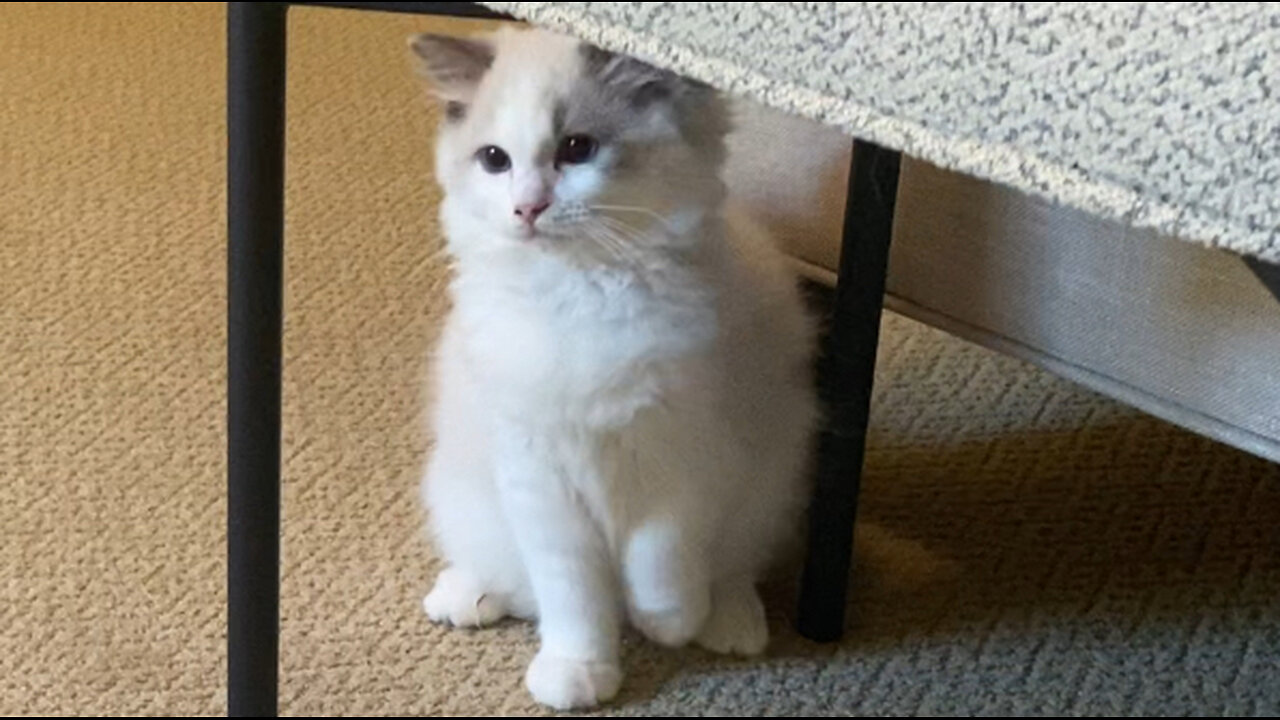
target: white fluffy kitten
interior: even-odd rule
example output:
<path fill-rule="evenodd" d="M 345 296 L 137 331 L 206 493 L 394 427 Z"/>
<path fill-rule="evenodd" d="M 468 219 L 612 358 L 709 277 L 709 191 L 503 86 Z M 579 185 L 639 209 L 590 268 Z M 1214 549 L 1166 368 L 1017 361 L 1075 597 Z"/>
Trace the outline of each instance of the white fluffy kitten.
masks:
<path fill-rule="evenodd" d="M 762 232 L 726 209 L 720 173 L 728 111 L 713 90 L 636 61 L 539 31 L 507 31 L 479 40 L 420 35 L 411 43 L 424 75 L 447 106 L 435 161 L 445 197 L 440 211 L 456 273 L 451 286 L 453 305 L 438 349 L 433 424 L 437 441 L 422 486 L 438 548 L 448 564 L 423 602 L 432 620 L 474 627 L 509 615 L 537 619 L 542 644 L 525 677 L 535 699 L 557 708 L 588 707 L 616 695 L 620 682 L 619 633 L 624 616 L 647 637 L 673 647 L 692 641 L 717 652 L 759 654 L 768 642 L 765 613 L 754 583 L 795 530 L 806 498 L 809 442 L 816 413 L 809 369 L 812 333 L 792 274 Z"/>

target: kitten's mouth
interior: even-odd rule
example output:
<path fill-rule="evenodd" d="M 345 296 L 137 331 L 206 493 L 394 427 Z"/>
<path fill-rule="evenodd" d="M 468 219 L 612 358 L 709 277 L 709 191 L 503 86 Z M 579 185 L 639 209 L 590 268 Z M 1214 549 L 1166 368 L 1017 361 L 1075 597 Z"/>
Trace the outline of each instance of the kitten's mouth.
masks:
<path fill-rule="evenodd" d="M 532 226 L 522 225 L 515 230 L 515 237 L 522 242 L 551 241 L 565 237 L 565 226 L 558 224 L 544 224 L 540 223 Z"/>

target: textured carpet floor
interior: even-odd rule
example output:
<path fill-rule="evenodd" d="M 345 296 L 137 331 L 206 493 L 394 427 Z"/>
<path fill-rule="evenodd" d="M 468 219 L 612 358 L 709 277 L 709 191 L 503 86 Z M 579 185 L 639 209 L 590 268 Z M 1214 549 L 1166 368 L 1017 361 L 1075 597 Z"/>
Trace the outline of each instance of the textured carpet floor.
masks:
<path fill-rule="evenodd" d="M 0 714 L 217 714 L 224 711 L 224 431 L 223 8 L 218 4 L 38 4 L 0 7 L 0 605 Z M 788 589 L 771 591 L 776 641 L 768 658 L 747 662 L 629 644 L 627 689 L 611 711 L 626 714 L 1277 714 L 1280 706 L 1280 470 L 1074 388 L 1052 377 L 896 317 L 888 317 L 862 516 L 884 528 L 863 542 L 848 639 L 838 647 L 815 647 L 791 633 Z M 534 648 L 531 630 L 517 623 L 474 634 L 431 628 L 418 608 L 435 566 L 420 537 L 414 485 L 428 441 L 419 431 L 423 358 L 441 314 L 442 269 L 432 214 L 428 119 L 402 55 L 404 34 L 427 23 L 418 18 L 308 10 L 292 19 L 288 288 L 286 360 L 282 710 L 289 715 L 516 714 L 534 712 L 519 679 Z"/>

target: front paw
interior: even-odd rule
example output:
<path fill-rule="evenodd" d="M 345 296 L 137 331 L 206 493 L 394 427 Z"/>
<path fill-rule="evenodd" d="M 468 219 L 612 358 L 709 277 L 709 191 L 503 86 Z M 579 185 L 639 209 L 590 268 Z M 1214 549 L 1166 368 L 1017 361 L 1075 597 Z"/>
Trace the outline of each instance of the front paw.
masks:
<path fill-rule="evenodd" d="M 622 673 L 616 662 L 575 660 L 553 656 L 542 650 L 534 657 L 525 676 L 526 687 L 537 702 L 559 710 L 583 709 L 593 707 L 614 697 L 620 688 Z"/>
<path fill-rule="evenodd" d="M 432 590 L 423 600 L 423 608 L 433 622 L 450 624 L 456 627 L 480 627 L 492 624 L 505 616 L 506 610 L 498 597 L 488 594 L 481 590 L 479 584 L 463 572 L 451 567 L 440 573 Z"/>
<path fill-rule="evenodd" d="M 717 653 L 749 656 L 763 654 L 768 642 L 768 626 L 764 606 L 753 584 L 747 580 L 722 584 L 716 588 L 711 614 L 697 639 L 698 645 Z"/>

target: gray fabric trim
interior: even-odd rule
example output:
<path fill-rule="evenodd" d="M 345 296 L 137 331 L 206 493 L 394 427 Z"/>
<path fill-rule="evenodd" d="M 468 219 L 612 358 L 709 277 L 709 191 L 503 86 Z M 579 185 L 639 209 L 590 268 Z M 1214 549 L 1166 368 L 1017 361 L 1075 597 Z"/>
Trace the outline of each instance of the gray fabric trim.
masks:
<path fill-rule="evenodd" d="M 1062 358 L 1049 355 L 1037 349 L 988 330 L 957 319 L 945 313 L 922 306 L 902 297 L 887 293 L 884 306 L 889 310 L 988 349 L 1018 358 L 1089 389 L 1117 400 L 1178 426 L 1280 464 L 1280 441 L 1245 430 L 1193 409 L 1161 398 L 1143 390 Z M 797 259 L 794 264 L 801 276 L 828 286 L 834 286 L 836 276 L 831 270 Z"/>
<path fill-rule="evenodd" d="M 1059 357 L 1055 357 L 1006 337 L 972 325 L 891 294 L 886 297 L 886 307 L 893 311 L 987 348 L 1021 359 L 1088 388 L 1179 426 L 1280 464 L 1280 442 L 1224 422 L 1214 417 L 1147 392 Z"/>

